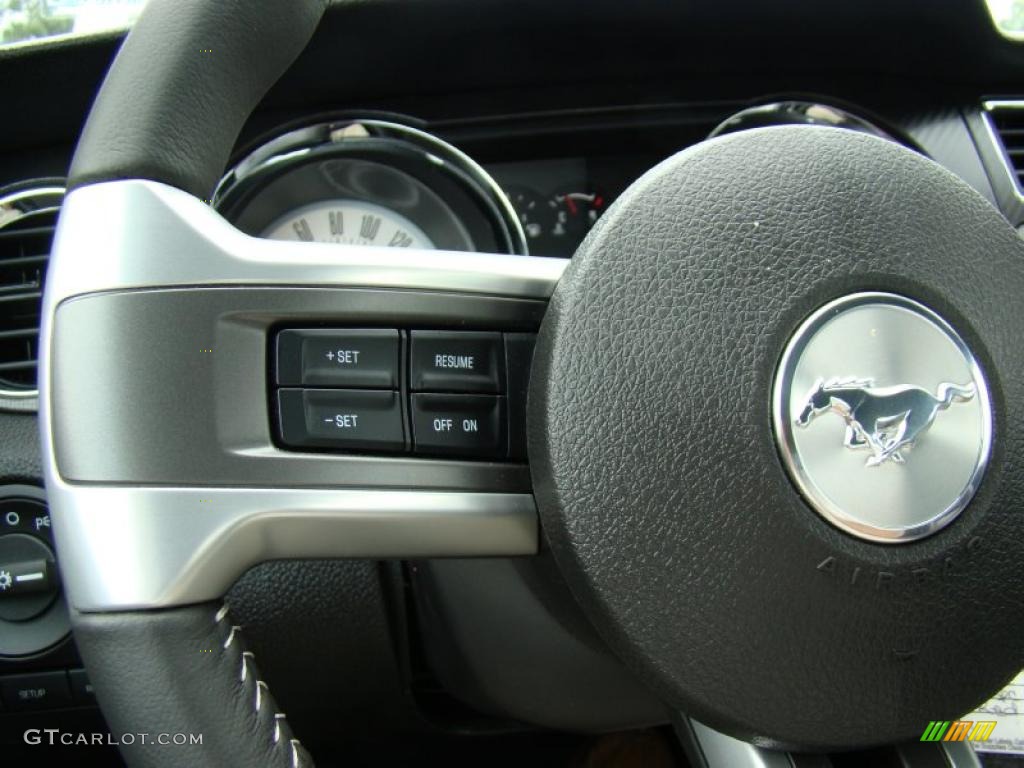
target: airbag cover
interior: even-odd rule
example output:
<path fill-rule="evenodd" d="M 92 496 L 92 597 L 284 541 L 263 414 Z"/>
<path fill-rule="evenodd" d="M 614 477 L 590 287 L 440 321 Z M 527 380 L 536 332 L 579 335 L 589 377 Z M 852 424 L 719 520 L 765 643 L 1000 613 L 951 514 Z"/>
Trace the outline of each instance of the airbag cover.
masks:
<path fill-rule="evenodd" d="M 1001 215 L 965 183 L 929 160 L 890 141 L 837 129 L 802 126 L 758 129 L 708 141 L 670 158 L 637 181 L 607 212 L 581 247 L 554 295 L 538 340 L 529 403 L 529 458 L 544 532 L 573 592 L 614 651 L 671 705 L 735 736 L 771 745 L 810 749 L 856 747 L 918 737 L 930 720 L 958 718 L 992 694 L 1024 665 L 1024 518 L 1020 510 L 1024 461 L 1024 357 L 1019 344 L 1024 335 L 1024 247 Z M 797 327 L 818 307 L 857 291 L 889 291 L 931 307 L 955 327 L 976 355 L 991 384 L 994 415 L 993 458 L 974 500 L 947 528 L 918 542 L 894 545 L 864 541 L 833 527 L 804 503 L 780 463 L 771 425 L 771 383 L 784 348 Z"/>

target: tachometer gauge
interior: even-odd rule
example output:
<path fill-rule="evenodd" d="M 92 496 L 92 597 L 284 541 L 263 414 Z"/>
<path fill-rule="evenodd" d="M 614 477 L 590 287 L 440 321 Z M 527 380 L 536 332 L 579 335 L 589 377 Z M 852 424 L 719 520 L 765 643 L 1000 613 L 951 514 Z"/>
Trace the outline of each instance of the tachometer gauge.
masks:
<path fill-rule="evenodd" d="M 577 246 L 604 210 L 605 202 L 603 195 L 593 192 L 570 192 L 553 196 L 548 204 L 555 212 L 555 221 L 551 234 L 557 238 L 564 238 Z"/>
<path fill-rule="evenodd" d="M 270 239 L 311 241 L 394 247 L 435 248 L 433 242 L 417 225 L 403 215 L 382 206 L 367 202 L 348 200 L 337 200 L 314 203 L 292 211 L 271 224 L 260 236 Z"/>
<path fill-rule="evenodd" d="M 535 255 L 568 257 L 573 254 L 587 233 L 602 213 L 606 204 L 603 194 L 592 192 L 570 192 L 544 196 L 528 188 L 512 186 L 509 190 L 509 197 L 517 213 L 529 243 L 530 253 Z"/>
<path fill-rule="evenodd" d="M 320 124 L 284 134 L 257 149 L 231 169 L 218 186 L 212 204 L 242 232 L 266 238 L 404 248 L 519 253 L 528 253 L 525 234 L 510 201 L 486 171 L 455 147 L 424 131 L 387 121 L 363 120 Z"/>

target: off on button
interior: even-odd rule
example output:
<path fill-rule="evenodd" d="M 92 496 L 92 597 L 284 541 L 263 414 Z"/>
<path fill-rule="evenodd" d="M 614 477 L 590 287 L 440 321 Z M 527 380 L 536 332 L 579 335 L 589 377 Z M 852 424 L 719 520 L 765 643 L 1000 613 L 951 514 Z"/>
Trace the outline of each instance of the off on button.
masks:
<path fill-rule="evenodd" d="M 505 398 L 500 396 L 470 395 L 415 394 L 411 396 L 413 429 L 416 451 L 423 453 L 462 455 L 474 458 L 501 458 L 507 454 L 507 443 L 503 427 L 504 419 Z"/>

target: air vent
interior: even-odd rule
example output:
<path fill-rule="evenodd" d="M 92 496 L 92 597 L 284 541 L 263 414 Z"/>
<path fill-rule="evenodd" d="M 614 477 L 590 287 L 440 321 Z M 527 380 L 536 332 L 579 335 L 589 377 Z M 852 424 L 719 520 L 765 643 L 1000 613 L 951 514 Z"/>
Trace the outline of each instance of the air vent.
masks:
<path fill-rule="evenodd" d="M 50 186 L 38 187 L 20 185 L 19 189 L 0 195 L 0 396 L 30 396 L 36 391 L 39 332 L 42 292 L 60 203 L 64 192 L 63 187 Z"/>
<path fill-rule="evenodd" d="M 988 102 L 984 105 L 986 118 L 995 140 L 1002 150 L 1008 174 L 1012 179 L 1018 195 L 1024 195 L 1024 101 L 1019 102 Z"/>

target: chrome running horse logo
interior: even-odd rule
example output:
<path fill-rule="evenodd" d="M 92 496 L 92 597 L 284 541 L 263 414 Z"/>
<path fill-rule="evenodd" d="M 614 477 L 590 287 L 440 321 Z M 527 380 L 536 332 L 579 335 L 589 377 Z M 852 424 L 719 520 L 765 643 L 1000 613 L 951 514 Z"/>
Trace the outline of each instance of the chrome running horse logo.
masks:
<path fill-rule="evenodd" d="M 870 468 L 890 460 L 897 464 L 904 464 L 903 450 L 910 449 L 918 438 L 930 427 L 939 411 L 944 410 L 954 403 L 968 401 L 974 397 L 976 389 L 973 383 L 963 386 L 947 383 L 940 384 L 935 395 L 919 387 L 903 385 L 877 388 L 872 379 L 818 379 L 794 423 L 804 428 L 818 415 L 830 410 L 840 415 L 847 424 L 844 445 L 850 449 L 869 449 L 873 455 L 865 462 Z"/>

